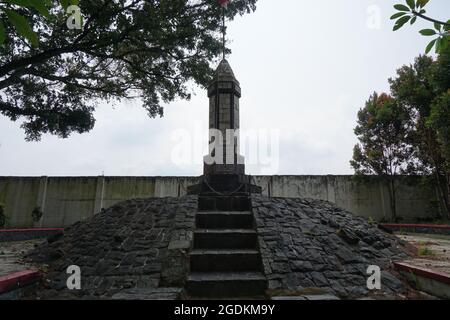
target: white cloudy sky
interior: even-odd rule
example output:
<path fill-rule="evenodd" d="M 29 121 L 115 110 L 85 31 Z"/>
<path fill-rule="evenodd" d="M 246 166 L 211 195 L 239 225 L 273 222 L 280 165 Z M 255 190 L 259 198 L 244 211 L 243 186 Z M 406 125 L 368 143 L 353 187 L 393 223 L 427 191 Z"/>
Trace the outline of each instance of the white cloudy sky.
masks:
<path fill-rule="evenodd" d="M 389 18 L 393 13 L 392 5 L 400 0 L 317 0 L 313 1 L 297 0 L 259 0 L 256 13 L 233 20 L 228 29 L 233 53 L 229 60 L 243 89 L 241 104 L 241 129 L 246 130 L 279 130 L 279 160 L 269 172 L 263 164 L 247 166 L 247 174 L 352 174 L 349 162 L 356 141 L 353 132 L 358 111 L 372 92 L 388 90 L 388 78 L 394 76 L 397 68 L 414 60 L 424 49 L 429 40 L 416 32 L 429 24 L 422 22 L 394 33 Z M 69 139 L 63 140 L 50 136 L 44 136 L 41 142 L 25 142 L 19 122 L 13 123 L 0 115 L 0 176 L 125 175 L 200 175 L 202 171 L 202 157 L 204 152 L 198 142 L 205 138 L 208 115 L 208 103 L 206 94 L 201 88 L 195 88 L 195 95 L 191 101 L 177 101 L 165 107 L 165 117 L 161 119 L 149 119 L 138 103 L 118 104 L 113 108 L 109 105 L 100 105 L 96 113 L 97 122 L 94 130 L 84 135 L 72 135 Z M 450 0 L 432 0 L 428 9 L 430 15 L 443 20 L 449 18 Z M 183 155 L 183 161 L 175 161 L 180 146 L 188 146 L 189 154 Z M 378 11 L 380 19 L 379 29 L 375 26 Z M 175 138 L 181 134 L 185 138 L 181 142 Z"/>

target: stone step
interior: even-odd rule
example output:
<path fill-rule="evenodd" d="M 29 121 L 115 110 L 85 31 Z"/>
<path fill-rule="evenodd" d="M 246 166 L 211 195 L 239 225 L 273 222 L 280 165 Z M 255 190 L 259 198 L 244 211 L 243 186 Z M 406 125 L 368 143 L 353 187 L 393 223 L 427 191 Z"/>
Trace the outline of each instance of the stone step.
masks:
<path fill-rule="evenodd" d="M 198 205 L 199 211 L 251 211 L 251 199 L 247 196 L 200 196 L 198 199 Z"/>
<path fill-rule="evenodd" d="M 196 214 L 196 224 L 197 228 L 208 229 L 247 229 L 253 228 L 254 224 L 253 219 L 253 214 L 249 211 L 241 211 L 233 212 L 227 211 L 219 212 L 215 212 L 200 212 Z"/>
<path fill-rule="evenodd" d="M 261 273 L 257 272 L 219 273 L 191 273 L 188 277 L 186 287 L 189 295 L 199 297 L 240 297 L 259 296 L 263 295 L 267 285 L 266 283 L 266 279 Z"/>
<path fill-rule="evenodd" d="M 110 298 L 113 300 L 163 300 L 167 301 L 168 300 L 177 300 L 181 299 L 183 292 L 183 288 L 173 288 L 167 287 L 169 288 L 138 288 L 124 289 L 119 292 L 115 294 Z"/>
<path fill-rule="evenodd" d="M 256 250 L 195 250 L 190 253 L 190 261 L 191 271 L 198 272 L 226 272 L 249 271 L 262 271 L 260 253 Z"/>
<path fill-rule="evenodd" d="M 255 230 L 245 229 L 198 229 L 194 231 L 194 249 L 255 249 L 257 246 L 257 236 Z"/>

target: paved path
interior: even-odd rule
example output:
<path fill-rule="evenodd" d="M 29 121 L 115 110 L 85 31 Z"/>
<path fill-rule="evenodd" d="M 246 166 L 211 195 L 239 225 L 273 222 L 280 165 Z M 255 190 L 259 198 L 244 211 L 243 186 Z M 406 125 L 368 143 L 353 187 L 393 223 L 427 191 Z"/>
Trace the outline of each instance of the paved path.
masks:
<path fill-rule="evenodd" d="M 405 261 L 419 267 L 430 268 L 445 273 L 450 274 L 450 236 L 436 235 L 412 234 L 406 235 L 397 235 L 402 239 L 407 241 L 415 246 L 419 249 L 419 257 Z"/>
<path fill-rule="evenodd" d="M 39 240 L 35 240 L 15 242 L 0 242 L 0 277 L 16 272 L 28 269 L 32 266 L 25 263 L 21 260 L 22 255 L 26 252 L 33 248 L 35 244 L 40 244 L 43 240 L 41 239 Z"/>

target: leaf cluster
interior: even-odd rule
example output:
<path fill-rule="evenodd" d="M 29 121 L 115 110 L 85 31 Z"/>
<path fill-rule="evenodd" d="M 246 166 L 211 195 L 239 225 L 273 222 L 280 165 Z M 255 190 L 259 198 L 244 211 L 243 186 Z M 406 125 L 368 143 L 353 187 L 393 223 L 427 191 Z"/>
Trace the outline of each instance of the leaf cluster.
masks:
<path fill-rule="evenodd" d="M 429 28 L 420 30 L 419 33 L 425 36 L 436 36 L 427 46 L 425 50 L 427 54 L 434 48 L 436 53 L 439 53 L 450 45 L 450 20 L 443 22 L 425 16 L 426 12 L 425 7 L 428 4 L 429 0 L 406 0 L 406 4 L 395 4 L 394 7 L 398 12 L 391 16 L 390 20 L 395 20 L 393 30 L 397 31 L 409 22 L 411 26 L 416 22 L 419 17 L 432 22 L 434 29 Z"/>

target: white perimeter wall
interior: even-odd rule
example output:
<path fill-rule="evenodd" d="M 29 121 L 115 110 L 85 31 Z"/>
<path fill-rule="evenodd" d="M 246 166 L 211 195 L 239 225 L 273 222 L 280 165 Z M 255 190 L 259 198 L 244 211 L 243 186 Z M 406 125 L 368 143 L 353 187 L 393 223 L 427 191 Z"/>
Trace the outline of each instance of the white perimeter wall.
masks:
<path fill-rule="evenodd" d="M 199 179 L 195 177 L 0 177 L 0 203 L 4 204 L 8 227 L 19 228 L 42 227 L 65 227 L 94 215 L 103 208 L 107 208 L 121 201 L 134 198 L 167 197 L 175 197 L 185 195 L 187 186 L 198 183 Z M 355 214 L 378 220 L 391 215 L 388 188 L 386 184 L 375 178 L 358 181 L 352 176 L 254 176 L 254 182 L 263 188 L 263 195 L 275 197 L 296 197 L 320 199 L 331 201 Z M 397 206 L 398 216 L 404 217 L 404 221 L 413 221 L 417 218 L 436 216 L 436 191 L 434 187 L 423 185 L 421 177 L 398 177 L 397 182 Z M 44 214 L 40 221 L 34 223 L 31 212 L 39 206 Z"/>

